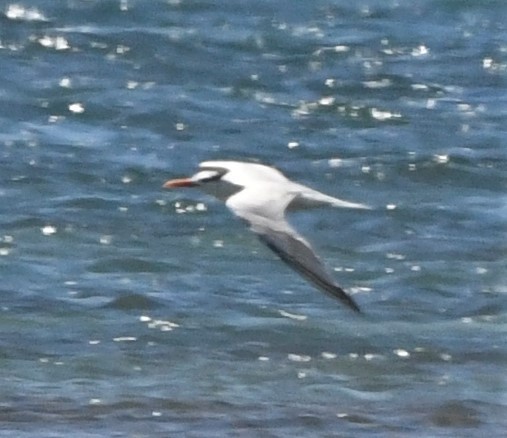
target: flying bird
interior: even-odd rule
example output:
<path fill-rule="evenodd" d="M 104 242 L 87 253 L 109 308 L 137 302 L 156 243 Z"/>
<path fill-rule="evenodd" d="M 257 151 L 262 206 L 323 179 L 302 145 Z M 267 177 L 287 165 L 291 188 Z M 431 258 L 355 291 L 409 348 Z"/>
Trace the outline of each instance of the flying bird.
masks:
<path fill-rule="evenodd" d="M 197 187 L 223 201 L 234 214 L 248 223 L 252 231 L 283 261 L 320 289 L 332 297 L 336 298 L 356 312 L 360 312 L 360 308 L 350 296 L 336 283 L 310 245 L 304 238 L 293 229 L 286 219 L 286 212 L 322 206 L 361 209 L 371 209 L 367 205 L 346 201 L 332 197 L 290 180 L 277 169 L 262 164 L 234 161 L 206 161 L 199 164 L 199 171 L 190 177 L 170 180 L 163 185 L 164 188 Z"/>

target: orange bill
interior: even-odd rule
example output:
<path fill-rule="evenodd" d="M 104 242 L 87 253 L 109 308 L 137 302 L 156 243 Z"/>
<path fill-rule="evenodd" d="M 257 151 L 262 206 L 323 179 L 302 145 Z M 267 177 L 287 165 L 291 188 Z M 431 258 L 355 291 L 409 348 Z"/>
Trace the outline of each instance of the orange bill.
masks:
<path fill-rule="evenodd" d="M 196 186 L 196 183 L 190 178 L 179 178 L 181 179 L 177 179 L 169 180 L 163 184 L 163 188 L 170 189 L 170 188 L 187 187 L 192 187 Z"/>

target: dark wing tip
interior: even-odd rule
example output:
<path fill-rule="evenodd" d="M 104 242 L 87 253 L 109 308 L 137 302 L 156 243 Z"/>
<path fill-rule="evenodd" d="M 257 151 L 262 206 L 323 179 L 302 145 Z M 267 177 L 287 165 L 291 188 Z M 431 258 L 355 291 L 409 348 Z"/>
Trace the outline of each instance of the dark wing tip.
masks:
<path fill-rule="evenodd" d="M 299 272 L 304 277 L 330 296 L 339 300 L 344 304 L 357 313 L 362 313 L 360 308 L 350 295 L 347 294 L 344 290 L 329 279 L 319 275 L 309 268 L 303 263 L 289 253 L 283 250 L 278 246 L 266 235 L 259 234 L 259 237 L 270 249 L 280 257 L 280 259 Z M 300 245 L 299 249 L 306 249 L 313 258 L 321 263 L 308 246 L 299 241 L 295 240 L 293 241 Z"/>
<path fill-rule="evenodd" d="M 357 313 L 362 313 L 360 308 L 353 298 L 349 295 L 341 288 L 335 285 L 330 285 L 323 288 L 332 296 L 337 298 L 341 301 L 351 309 Z"/>

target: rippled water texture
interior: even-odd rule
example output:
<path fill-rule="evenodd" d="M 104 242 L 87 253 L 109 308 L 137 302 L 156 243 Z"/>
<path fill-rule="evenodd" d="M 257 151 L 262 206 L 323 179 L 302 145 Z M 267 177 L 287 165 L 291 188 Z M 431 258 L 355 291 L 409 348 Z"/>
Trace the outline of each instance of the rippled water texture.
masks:
<path fill-rule="evenodd" d="M 502 435 L 507 427 L 506 265 L 507 173 L 507 4 L 503 1 L 292 1 L 88 0 L 0 2 L 0 380 L 0 435 L 7 437 L 198 436 L 300 436 L 481 437 Z M 372 205 L 373 211 L 322 209 L 291 216 L 294 226 L 315 245 L 339 284 L 352 294 L 365 313 L 359 317 L 310 286 L 278 260 L 223 205 L 196 191 L 160 189 L 166 179 L 192 174 L 199 161 L 214 159 L 256 159 L 282 169 L 289 177 L 331 195 Z"/>

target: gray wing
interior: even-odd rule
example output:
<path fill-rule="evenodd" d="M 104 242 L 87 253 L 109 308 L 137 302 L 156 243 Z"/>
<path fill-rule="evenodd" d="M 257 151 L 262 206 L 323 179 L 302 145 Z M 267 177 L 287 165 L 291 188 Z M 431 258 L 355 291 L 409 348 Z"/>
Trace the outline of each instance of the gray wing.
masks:
<path fill-rule="evenodd" d="M 264 229 L 257 227 L 252 231 L 256 232 L 262 242 L 264 243 L 274 252 L 287 264 L 298 272 L 306 279 L 331 296 L 338 299 L 356 312 L 360 312 L 360 309 L 353 299 L 341 288 L 337 285 L 325 268 L 323 264 L 307 242 L 292 230 L 284 231 L 275 231 L 272 229 Z"/>
<path fill-rule="evenodd" d="M 226 204 L 235 214 L 248 222 L 252 231 L 256 233 L 260 239 L 264 243 L 288 265 L 294 269 L 310 282 L 332 297 L 338 299 L 356 312 L 360 312 L 360 308 L 350 296 L 341 288 L 337 285 L 307 241 L 295 231 L 291 227 L 284 218 L 285 209 L 296 195 L 292 193 L 276 193 L 276 190 L 268 191 L 263 191 L 262 196 L 252 190 L 245 190 L 229 198 Z M 252 199 L 263 200 L 257 204 L 252 203 Z"/>

